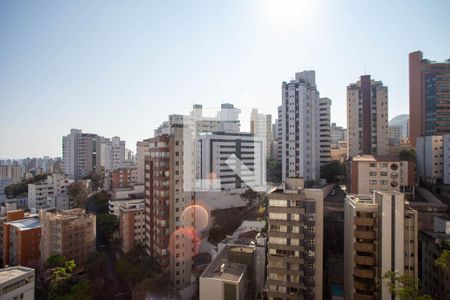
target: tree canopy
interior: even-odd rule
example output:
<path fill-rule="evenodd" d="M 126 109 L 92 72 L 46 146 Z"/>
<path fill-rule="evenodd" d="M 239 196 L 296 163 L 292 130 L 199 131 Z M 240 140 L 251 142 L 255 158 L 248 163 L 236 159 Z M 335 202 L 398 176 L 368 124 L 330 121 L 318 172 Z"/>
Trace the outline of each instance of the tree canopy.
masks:
<path fill-rule="evenodd" d="M 345 163 L 337 161 L 333 161 L 323 166 L 320 169 L 320 177 L 327 180 L 327 182 L 337 182 L 340 176 L 341 177 L 345 177 L 346 175 L 346 168 Z"/>
<path fill-rule="evenodd" d="M 383 279 L 386 285 L 393 296 L 401 300 L 432 300 L 431 296 L 422 294 L 419 288 L 419 280 L 413 276 L 408 274 L 401 274 L 397 272 L 390 271 L 383 274 Z"/>
<path fill-rule="evenodd" d="M 399 156 L 401 160 L 412 161 L 416 161 L 416 151 L 413 149 L 405 149 L 400 152 Z"/>

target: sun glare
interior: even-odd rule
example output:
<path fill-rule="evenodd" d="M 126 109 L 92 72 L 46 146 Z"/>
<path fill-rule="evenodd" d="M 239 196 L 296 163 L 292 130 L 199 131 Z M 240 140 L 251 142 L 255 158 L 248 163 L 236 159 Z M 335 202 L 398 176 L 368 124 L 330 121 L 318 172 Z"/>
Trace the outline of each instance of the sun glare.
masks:
<path fill-rule="evenodd" d="M 275 29 L 282 30 L 297 29 L 314 18 L 317 12 L 318 0 L 263 0 L 259 1 L 263 17 L 269 26 Z"/>

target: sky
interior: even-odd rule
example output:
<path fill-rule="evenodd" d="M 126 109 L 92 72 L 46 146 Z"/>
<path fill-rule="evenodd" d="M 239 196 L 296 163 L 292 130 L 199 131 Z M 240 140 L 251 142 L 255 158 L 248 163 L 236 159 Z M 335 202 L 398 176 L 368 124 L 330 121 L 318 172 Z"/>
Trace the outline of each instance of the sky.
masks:
<path fill-rule="evenodd" d="M 108 137 L 119 136 L 126 140 L 127 148 L 135 151 L 137 141 L 154 136 L 152 131 L 172 114 L 187 113 L 194 103 L 201 103 L 206 108 L 216 108 L 228 101 L 245 112 L 257 107 L 260 112 L 276 115 L 276 109 L 281 103 L 281 82 L 291 80 L 298 71 L 315 70 L 319 95 L 332 99 L 331 120 L 346 128 L 346 86 L 365 74 L 370 74 L 373 79 L 380 80 L 389 87 L 389 118 L 408 112 L 408 52 L 421 50 L 428 59 L 441 61 L 450 57 L 450 0 L 420 1 L 287 0 L 123 1 L 20 1 L 0 0 L 0 158 L 17 158 L 61 155 L 62 136 L 74 128 Z M 243 115 L 244 130 L 249 120 Z"/>

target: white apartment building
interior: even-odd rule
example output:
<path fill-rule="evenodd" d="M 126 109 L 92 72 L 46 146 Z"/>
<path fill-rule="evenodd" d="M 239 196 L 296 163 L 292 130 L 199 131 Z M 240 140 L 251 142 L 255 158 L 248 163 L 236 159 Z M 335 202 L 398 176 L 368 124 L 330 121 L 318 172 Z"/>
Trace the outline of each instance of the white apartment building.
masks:
<path fill-rule="evenodd" d="M 47 175 L 47 179 L 41 182 L 32 184 L 28 184 L 28 209 L 33 213 L 37 213 L 39 209 L 55 208 L 59 210 L 63 210 L 71 208 L 71 204 L 67 192 L 69 185 L 74 181 L 68 179 L 65 175 L 59 174 Z"/>
<path fill-rule="evenodd" d="M 329 137 L 321 139 L 320 132 L 322 126 L 326 126 L 322 129 L 329 135 L 329 121 L 324 121 L 330 119 L 329 114 L 329 104 L 328 100 L 321 101 L 320 99 L 315 80 L 315 71 L 305 71 L 296 73 L 295 79 L 288 82 L 283 82 L 282 87 L 282 99 L 281 114 L 279 114 L 279 133 L 281 130 L 282 172 L 283 181 L 288 177 L 302 177 L 306 180 L 315 180 L 320 178 L 320 168 L 321 164 L 329 160 L 329 155 L 325 155 L 329 149 Z"/>
<path fill-rule="evenodd" d="M 149 151 L 150 143 L 148 139 L 145 140 L 137 142 L 136 160 L 137 174 L 137 184 L 139 185 L 143 185 L 144 183 L 144 174 L 145 160 L 145 156 L 149 155 Z"/>
<path fill-rule="evenodd" d="M 116 215 L 118 218 L 120 215 L 120 209 L 122 205 L 129 202 L 138 201 L 144 201 L 145 197 L 144 185 L 139 185 L 132 188 L 122 188 L 116 189 L 111 192 L 111 197 L 108 202 L 108 213 Z"/>
<path fill-rule="evenodd" d="M 82 133 L 82 131 L 77 129 L 71 129 L 70 134 L 63 137 L 62 147 L 63 153 L 63 172 L 67 175 L 69 179 L 76 180 L 81 179 L 86 176 L 91 172 L 98 169 L 101 164 L 101 137 L 95 134 Z"/>
<path fill-rule="evenodd" d="M 347 119 L 348 141 L 347 152 L 348 150 L 348 157 L 352 157 L 360 154 L 377 155 L 385 155 L 389 153 L 388 142 L 388 88 L 380 81 L 371 80 L 370 75 L 364 75 L 355 83 L 350 84 L 347 88 Z"/>
<path fill-rule="evenodd" d="M 31 268 L 19 266 L 9 267 L 0 269 L 0 289 L 2 292 L 0 296 L 1 300 L 17 299 L 26 300 L 35 300 L 35 270 Z"/>
<path fill-rule="evenodd" d="M 117 136 L 110 139 L 106 138 L 101 138 L 101 148 L 100 152 L 101 162 L 101 166 L 105 168 L 105 170 L 115 170 L 123 166 L 125 159 L 125 141 L 121 140 Z"/>
<path fill-rule="evenodd" d="M 410 208 L 402 193 L 396 192 L 381 192 L 377 191 L 371 196 L 364 196 L 350 195 L 346 197 L 344 209 L 345 218 L 344 233 L 344 299 L 392 299 L 391 294 L 383 279 L 383 275 L 387 272 L 392 271 L 402 274 L 409 274 L 417 278 L 418 274 L 418 220 L 417 211 Z"/>
<path fill-rule="evenodd" d="M 254 190 L 265 190 L 265 150 L 263 138 L 246 133 L 201 133 L 197 138 L 195 151 L 196 155 L 196 190 L 217 190 L 236 191 L 250 187 Z"/>
<path fill-rule="evenodd" d="M 444 153 L 443 136 L 423 136 L 416 139 L 417 175 L 418 179 L 430 183 L 435 183 L 442 180 L 444 176 Z"/>
<path fill-rule="evenodd" d="M 337 126 L 336 123 L 332 123 L 331 126 L 331 147 L 334 148 L 339 148 L 339 142 L 345 141 L 346 143 L 347 139 L 347 130 L 344 128 L 340 126 Z"/>
<path fill-rule="evenodd" d="M 273 140 L 272 129 L 272 118 L 270 114 L 266 114 L 258 113 L 258 109 L 252 109 L 250 120 L 250 132 L 255 136 L 259 137 L 263 140 L 265 148 L 266 157 L 270 157 L 270 151 Z"/>
<path fill-rule="evenodd" d="M 319 138 L 320 160 L 320 164 L 321 166 L 330 162 L 331 160 L 331 153 L 330 149 L 331 145 L 331 132 L 330 121 L 331 105 L 332 101 L 328 98 L 319 98 Z"/>

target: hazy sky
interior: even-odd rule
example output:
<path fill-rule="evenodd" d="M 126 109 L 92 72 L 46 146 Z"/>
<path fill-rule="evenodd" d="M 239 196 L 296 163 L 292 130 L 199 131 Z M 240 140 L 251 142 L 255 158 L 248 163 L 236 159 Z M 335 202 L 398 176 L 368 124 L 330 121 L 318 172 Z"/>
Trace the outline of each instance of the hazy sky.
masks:
<path fill-rule="evenodd" d="M 332 98 L 332 121 L 346 127 L 346 86 L 363 74 L 369 74 L 389 87 L 389 117 L 408 112 L 408 53 L 420 49 L 428 59 L 442 60 L 450 57 L 450 1 L 410 1 L 276 0 L 132 1 L 0 1 L 0 158 L 19 158 L 29 156 L 61 156 L 61 137 L 75 128 L 109 137 L 117 135 L 125 139 L 128 147 L 134 151 L 136 141 L 153 136 L 153 130 L 172 113 L 184 113 L 195 103 L 202 103 L 205 107 L 214 108 L 225 102 L 231 102 L 245 111 L 257 106 L 262 112 L 275 114 L 281 102 L 281 82 L 290 80 L 298 70 L 316 69 L 316 79 L 321 96 Z"/>

